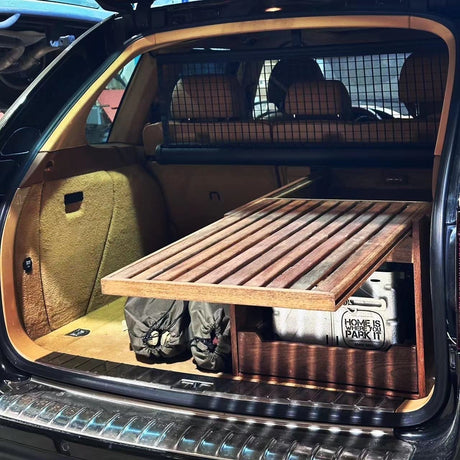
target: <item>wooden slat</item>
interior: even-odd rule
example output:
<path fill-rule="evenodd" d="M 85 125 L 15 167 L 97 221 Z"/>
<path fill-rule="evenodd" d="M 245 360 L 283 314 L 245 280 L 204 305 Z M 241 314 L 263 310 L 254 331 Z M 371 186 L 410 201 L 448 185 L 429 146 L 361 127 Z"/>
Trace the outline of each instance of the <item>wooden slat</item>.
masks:
<path fill-rule="evenodd" d="M 310 210 L 318 205 L 316 202 L 303 202 L 299 207 L 299 201 L 287 202 L 285 206 L 272 213 L 261 220 L 249 226 L 244 230 L 216 244 L 204 251 L 198 253 L 179 266 L 173 267 L 155 278 L 161 280 L 194 281 L 215 267 L 221 265 L 249 247 L 267 239 L 270 235 L 287 226 L 301 217 Z"/>
<path fill-rule="evenodd" d="M 358 203 L 349 213 L 343 214 L 334 220 L 331 218 L 336 217 L 328 213 L 320 217 L 316 220 L 303 232 L 297 235 L 286 242 L 286 247 L 289 249 L 285 253 L 279 252 L 279 257 L 271 259 L 272 255 L 268 253 L 261 258 L 262 265 L 269 257 L 271 264 L 259 272 L 259 267 L 253 273 L 249 272 L 246 276 L 245 285 L 250 286 L 265 286 L 275 278 L 290 267 L 295 266 L 297 262 L 307 256 L 313 250 L 343 228 L 347 224 L 358 216 L 372 206 L 372 203 Z M 281 243 L 281 247 L 285 244 Z"/>
<path fill-rule="evenodd" d="M 339 245 L 330 253 L 326 259 L 314 266 L 314 268 L 304 275 L 291 285 L 292 288 L 303 289 L 309 290 L 316 286 L 322 280 L 331 273 L 341 264 L 349 258 L 355 251 L 392 219 L 393 215 L 402 210 L 405 207 L 399 203 L 393 203 L 381 214 L 379 214 L 354 235 L 349 237 L 344 243 Z M 354 279 L 348 273 L 344 273 L 348 284 L 353 284 Z M 372 252 L 374 248 L 368 245 L 368 249 Z M 363 268 L 359 261 L 361 270 Z"/>
<path fill-rule="evenodd" d="M 147 280 L 118 279 L 113 278 L 105 278 L 101 281 L 104 294 L 119 295 L 124 292 L 129 296 L 142 297 L 153 297 L 165 299 L 174 299 L 196 301 L 211 301 L 217 303 L 222 303 L 258 306 L 275 307 L 282 306 L 295 309 L 311 309 L 325 311 L 336 311 L 335 300 L 332 294 L 316 291 L 307 293 L 303 290 L 285 289 L 273 289 L 262 287 L 229 286 L 223 285 Z"/>
<path fill-rule="evenodd" d="M 343 212 L 347 209 L 351 208 L 352 204 L 348 203 L 345 205 L 332 202 L 326 202 L 319 206 L 314 213 L 304 214 L 301 215 L 291 222 L 265 238 L 263 238 L 256 242 L 251 241 L 243 246 L 236 246 L 229 249 L 226 254 L 220 254 L 216 260 L 209 260 L 203 265 L 210 266 L 213 264 L 212 270 L 208 270 L 207 274 L 197 279 L 198 282 L 209 283 L 215 283 L 219 282 L 227 276 L 231 275 L 234 271 L 243 265 L 246 265 L 261 254 L 266 252 L 275 245 L 283 241 L 293 233 L 302 230 L 302 234 L 305 230 L 304 227 L 313 220 L 317 219 L 332 208 L 335 209 L 340 206 L 339 212 Z M 224 281 L 224 284 L 239 284 L 238 282 Z M 252 270 L 245 267 L 247 272 Z M 204 269 L 199 271 L 203 273 Z"/>
<path fill-rule="evenodd" d="M 411 229 L 413 216 L 420 215 L 423 210 L 423 205 L 410 205 L 405 212 L 396 216 L 384 226 L 371 238 L 362 244 L 325 280 L 319 283 L 317 287 L 320 291 L 324 290 L 332 292 L 337 296 L 343 294 L 349 287 L 350 283 L 350 279 L 356 279 L 364 272 L 366 272 L 387 254 L 394 247 L 396 243 L 402 240 Z"/>
<path fill-rule="evenodd" d="M 325 206 L 328 204 L 332 206 L 333 202 L 328 202 L 323 205 L 324 213 L 320 215 L 319 208 L 316 216 L 303 216 L 284 229 L 274 234 L 270 238 L 236 257 L 222 267 L 222 271 L 218 268 L 208 275 L 198 280 L 204 282 L 221 282 L 225 284 L 232 284 L 236 285 L 243 284 L 249 280 L 253 282 L 255 278 L 254 274 L 258 274 L 268 267 L 276 269 L 279 265 L 280 259 L 288 253 L 292 252 L 292 247 L 300 248 L 307 239 L 311 245 L 316 245 L 327 238 L 337 228 L 344 225 L 358 213 L 363 204 L 357 206 L 351 202 L 342 202 L 328 210 Z M 263 274 L 260 280 L 256 280 L 254 285 L 264 286 L 266 282 Z M 223 271 L 231 274 L 223 279 Z"/>
<path fill-rule="evenodd" d="M 382 214 L 389 208 L 388 203 L 375 203 L 371 208 L 363 213 L 344 228 L 326 240 L 322 245 L 290 267 L 282 274 L 273 280 L 268 286 L 281 288 L 286 287 L 298 287 L 301 289 L 308 289 L 319 277 L 327 273 L 343 256 L 337 257 L 331 260 L 331 254 L 337 254 L 335 251 L 339 250 L 346 254 L 352 251 L 350 244 L 351 239 L 355 238 L 355 246 L 374 229 L 374 226 L 368 228 L 364 234 L 357 236 L 371 222 L 378 220 L 378 222 L 388 220 L 388 214 Z M 398 203 L 397 208 L 400 209 L 404 206 Z"/>
<path fill-rule="evenodd" d="M 305 202 L 294 201 L 290 202 L 283 202 L 281 207 L 277 205 L 280 204 L 275 202 L 262 210 L 260 218 L 255 220 L 248 217 L 238 222 L 239 226 L 235 231 L 222 231 L 221 233 L 227 236 L 223 238 L 210 237 L 193 246 L 185 247 L 172 257 L 165 259 L 154 266 L 135 276 L 133 279 L 147 280 L 157 277 L 164 280 L 168 279 L 172 280 L 183 273 L 206 261 L 208 258 L 241 241 L 246 241 L 255 233 L 259 231 L 261 227 L 266 228 L 277 228 L 293 218 L 292 215 L 297 215 L 296 210 L 302 205 L 306 205 Z M 310 207 L 315 203 L 308 203 Z"/>

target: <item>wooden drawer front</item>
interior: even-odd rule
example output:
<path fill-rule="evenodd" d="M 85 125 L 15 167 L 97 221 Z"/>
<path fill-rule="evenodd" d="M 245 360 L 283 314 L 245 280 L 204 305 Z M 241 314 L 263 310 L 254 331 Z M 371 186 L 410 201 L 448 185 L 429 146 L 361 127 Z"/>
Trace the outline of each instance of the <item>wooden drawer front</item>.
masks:
<path fill-rule="evenodd" d="M 418 393 L 416 350 L 415 346 L 392 346 L 388 351 L 367 350 L 278 341 L 263 341 L 256 332 L 243 332 L 238 332 L 239 369 L 242 374 L 261 375 L 341 385 L 348 385 L 385 390 L 401 393 Z"/>

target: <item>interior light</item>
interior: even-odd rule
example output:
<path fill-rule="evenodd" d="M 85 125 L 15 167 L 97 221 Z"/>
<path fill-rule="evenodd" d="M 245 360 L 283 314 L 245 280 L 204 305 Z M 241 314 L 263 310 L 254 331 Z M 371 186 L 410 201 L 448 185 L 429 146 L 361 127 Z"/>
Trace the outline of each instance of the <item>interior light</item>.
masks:
<path fill-rule="evenodd" d="M 266 7 L 265 12 L 270 13 L 275 13 L 281 11 L 282 9 L 281 7 L 273 6 L 268 8 L 267 9 Z"/>

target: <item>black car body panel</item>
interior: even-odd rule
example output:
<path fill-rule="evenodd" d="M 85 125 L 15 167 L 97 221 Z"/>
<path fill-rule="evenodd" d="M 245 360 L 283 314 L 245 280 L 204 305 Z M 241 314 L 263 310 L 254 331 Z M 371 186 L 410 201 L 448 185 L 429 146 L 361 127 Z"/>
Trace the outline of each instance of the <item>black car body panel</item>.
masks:
<path fill-rule="evenodd" d="M 317 410 L 317 420 L 312 406 L 299 414 L 301 418 L 315 421 L 294 426 L 292 422 L 279 419 L 298 419 L 299 412 L 289 413 L 289 403 L 268 406 L 242 403 L 229 410 L 212 396 L 192 389 L 181 394 L 169 392 L 172 385 L 154 389 L 138 384 L 129 388 L 121 378 L 114 379 L 27 361 L 12 348 L 3 323 L 0 332 L 3 355 L 2 376 L 5 382 L 0 399 L 0 418 L 4 424 L 0 437 L 6 439 L 17 430 L 28 430 L 29 445 L 9 445 L 10 458 L 18 458 L 30 449 L 37 449 L 35 458 L 90 458 L 96 450 L 101 458 L 114 452 L 118 455 L 157 455 L 206 458 L 421 458 L 453 458 L 458 446 L 459 407 L 457 381 L 456 312 L 457 308 L 456 241 L 457 198 L 460 194 L 460 156 L 458 150 L 458 128 L 460 74 L 457 70 L 447 136 L 442 157 L 432 224 L 431 259 L 431 285 L 434 316 L 435 355 L 437 382 L 431 399 L 422 409 L 390 419 L 362 408 L 357 411 L 344 408 L 338 418 L 339 428 L 330 415 Z M 120 11 L 127 16 L 112 18 L 100 24 L 70 47 L 36 80 L 1 123 L 0 138 L 0 192 L 4 200 L 1 215 L 3 227 L 14 192 L 49 134 L 83 92 L 115 59 L 128 44 L 150 33 L 182 27 L 193 27 L 213 23 L 263 18 L 264 3 L 224 2 L 200 2 L 151 10 L 150 21 L 141 20 L 139 7 L 133 12 L 122 5 Z M 286 2 L 286 7 L 279 17 L 306 14 L 320 15 L 371 14 L 415 14 L 441 22 L 457 34 L 456 18 L 460 10 L 452 1 L 415 1 L 395 2 L 388 0 L 371 5 L 367 2 Z M 387 428 L 379 433 L 377 428 L 344 428 L 341 423 L 375 426 L 400 426 L 395 430 Z M 131 399 L 139 399 L 185 408 L 178 410 L 137 401 L 131 406 Z M 106 1 L 100 4 L 115 8 L 115 3 Z M 206 444 L 211 432 L 214 446 Z M 78 414 L 87 414 L 87 419 L 78 420 Z M 15 138 L 19 133 L 22 143 L 16 143 Z M 85 454 L 82 444 L 91 446 Z M 24 142 L 24 128 L 29 135 Z M 446 328 L 452 341 L 446 339 Z M 124 395 L 123 399 L 109 394 Z M 263 419 L 270 416 L 278 420 Z M 136 424 L 136 431 L 129 431 Z"/>

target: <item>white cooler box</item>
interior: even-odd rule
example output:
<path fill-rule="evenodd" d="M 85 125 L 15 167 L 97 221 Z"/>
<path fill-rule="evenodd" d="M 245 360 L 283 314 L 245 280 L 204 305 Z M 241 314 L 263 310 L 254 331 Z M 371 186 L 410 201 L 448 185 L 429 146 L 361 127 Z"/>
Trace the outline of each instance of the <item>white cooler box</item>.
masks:
<path fill-rule="evenodd" d="M 362 287 L 335 312 L 327 312 L 295 309 L 273 308 L 273 331 L 281 340 L 285 340 L 323 345 L 385 350 L 393 344 L 400 343 L 405 337 L 401 337 L 398 319 L 398 294 L 397 290 L 407 276 L 401 271 L 377 271 L 364 283 Z"/>

